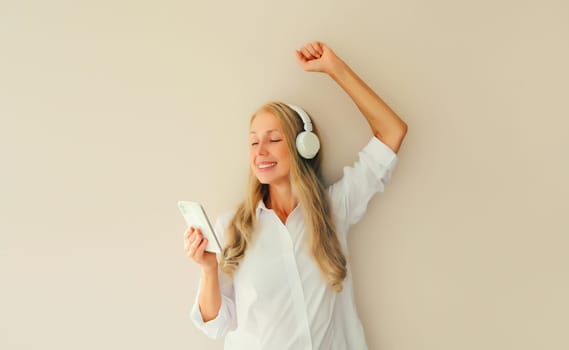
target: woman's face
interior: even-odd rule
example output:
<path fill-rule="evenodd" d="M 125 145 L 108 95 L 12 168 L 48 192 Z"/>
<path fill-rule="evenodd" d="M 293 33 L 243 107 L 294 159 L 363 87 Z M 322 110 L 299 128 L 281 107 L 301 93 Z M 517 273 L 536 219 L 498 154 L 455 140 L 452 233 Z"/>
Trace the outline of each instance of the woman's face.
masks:
<path fill-rule="evenodd" d="M 252 169 L 259 181 L 263 184 L 277 184 L 284 181 L 289 181 L 289 176 L 291 157 L 281 124 L 275 115 L 269 112 L 261 111 L 254 118 L 251 124 L 249 140 L 250 160 Z"/>

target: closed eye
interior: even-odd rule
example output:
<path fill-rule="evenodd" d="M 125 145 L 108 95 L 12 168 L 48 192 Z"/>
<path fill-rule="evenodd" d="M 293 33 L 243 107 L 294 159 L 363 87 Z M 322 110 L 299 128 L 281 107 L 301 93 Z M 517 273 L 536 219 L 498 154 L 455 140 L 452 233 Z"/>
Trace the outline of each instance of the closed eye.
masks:
<path fill-rule="evenodd" d="M 270 142 L 274 143 L 278 142 L 281 142 L 282 140 L 283 139 L 280 139 L 276 140 L 270 140 Z M 259 144 L 259 142 L 252 142 L 251 145 L 254 146 Z"/>

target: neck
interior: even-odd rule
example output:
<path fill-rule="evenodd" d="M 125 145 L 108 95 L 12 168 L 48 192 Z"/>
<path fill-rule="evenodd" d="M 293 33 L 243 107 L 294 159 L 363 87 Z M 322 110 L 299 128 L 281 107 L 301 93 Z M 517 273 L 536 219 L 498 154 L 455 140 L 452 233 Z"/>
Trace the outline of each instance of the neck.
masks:
<path fill-rule="evenodd" d="M 297 198 L 294 197 L 292 193 L 292 189 L 289 182 L 288 184 L 276 185 L 269 185 L 269 197 L 266 204 L 269 209 L 273 209 L 281 218 L 286 220 L 286 218 L 294 209 L 297 206 L 298 202 Z"/>

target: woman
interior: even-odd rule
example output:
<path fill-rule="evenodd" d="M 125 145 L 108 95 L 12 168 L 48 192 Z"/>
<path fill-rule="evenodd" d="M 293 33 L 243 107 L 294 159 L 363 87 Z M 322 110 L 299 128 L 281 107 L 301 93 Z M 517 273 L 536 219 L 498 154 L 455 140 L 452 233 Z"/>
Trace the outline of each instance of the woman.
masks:
<path fill-rule="evenodd" d="M 397 153 L 407 130 L 407 125 L 323 42 L 310 42 L 296 52 L 297 61 L 304 71 L 327 73 L 350 96 L 369 123 L 374 136 L 359 154 L 359 160 L 351 167 L 345 167 L 342 179 L 327 188 L 323 185 L 320 169 L 319 142 L 314 134 L 310 134 L 311 124 L 308 115 L 299 107 L 279 102 L 271 102 L 261 107 L 253 116 L 250 123 L 250 172 L 247 197 L 236 210 L 220 217 L 215 226 L 224 247 L 219 263 L 214 253 L 204 252 L 207 242 L 199 230 L 190 227 L 185 236 L 185 254 L 202 267 L 201 281 L 191 316 L 195 324 L 211 338 L 225 337 L 225 349 L 326 349 L 367 349 L 364 333 L 355 309 L 351 276 L 347 262 L 347 232 L 363 215 L 372 196 L 383 191 L 397 162 Z"/>

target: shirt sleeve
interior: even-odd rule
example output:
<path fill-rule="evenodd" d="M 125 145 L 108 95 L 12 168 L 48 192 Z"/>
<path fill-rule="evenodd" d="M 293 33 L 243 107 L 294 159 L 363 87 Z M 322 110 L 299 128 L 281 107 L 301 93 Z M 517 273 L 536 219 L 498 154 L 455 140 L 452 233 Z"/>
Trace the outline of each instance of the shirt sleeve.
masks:
<path fill-rule="evenodd" d="M 209 321 L 204 322 L 199 306 L 199 297 L 201 290 L 201 276 L 199 282 L 197 291 L 193 306 L 190 312 L 190 317 L 196 327 L 206 334 L 210 338 L 215 339 L 219 339 L 223 337 L 230 331 L 236 329 L 237 324 L 235 302 L 235 296 L 233 284 L 229 276 L 219 270 L 218 273 L 219 283 L 221 291 L 221 305 L 217 317 Z M 223 247 L 223 232 L 224 228 L 219 218 L 215 225 L 215 231 Z"/>
<path fill-rule="evenodd" d="M 396 166 L 398 159 L 397 154 L 389 147 L 376 137 L 374 136 L 368 143 L 359 153 L 359 158 L 353 165 L 344 167 L 342 178 L 333 184 L 328 189 L 332 206 L 335 214 L 338 221 L 343 224 L 346 231 L 361 219 L 365 213 L 370 200 L 376 193 L 384 191 L 385 187 L 390 181 L 392 172 Z"/>

